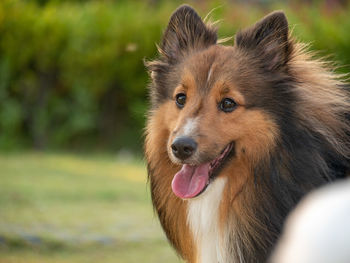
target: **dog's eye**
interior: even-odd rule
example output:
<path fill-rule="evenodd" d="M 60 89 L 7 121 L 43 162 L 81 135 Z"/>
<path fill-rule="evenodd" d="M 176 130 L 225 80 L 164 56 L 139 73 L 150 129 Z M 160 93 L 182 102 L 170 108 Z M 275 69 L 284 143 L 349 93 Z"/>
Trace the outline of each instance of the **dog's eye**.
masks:
<path fill-rule="evenodd" d="M 220 102 L 219 106 L 220 110 L 224 111 L 225 112 L 231 112 L 237 107 L 237 103 L 232 99 L 230 98 L 225 98 Z"/>
<path fill-rule="evenodd" d="M 176 104 L 179 108 L 183 108 L 186 102 L 186 94 L 182 93 L 180 93 L 176 95 Z"/>

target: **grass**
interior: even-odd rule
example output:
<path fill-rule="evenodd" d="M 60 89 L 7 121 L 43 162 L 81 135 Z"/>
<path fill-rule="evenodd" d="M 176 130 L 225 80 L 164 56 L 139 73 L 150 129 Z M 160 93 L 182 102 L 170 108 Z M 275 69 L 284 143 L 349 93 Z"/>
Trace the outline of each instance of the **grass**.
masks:
<path fill-rule="evenodd" d="M 0 262 L 111 262 L 181 262 L 168 244 L 152 210 L 149 192 L 146 182 L 146 171 L 142 162 L 109 155 L 77 155 L 62 153 L 28 153 L 0 153 Z"/>

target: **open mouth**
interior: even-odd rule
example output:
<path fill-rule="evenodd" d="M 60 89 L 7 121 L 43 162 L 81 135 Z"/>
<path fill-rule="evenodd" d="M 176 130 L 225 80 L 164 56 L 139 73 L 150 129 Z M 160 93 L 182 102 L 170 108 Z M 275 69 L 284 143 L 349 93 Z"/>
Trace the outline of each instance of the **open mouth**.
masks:
<path fill-rule="evenodd" d="M 194 165 L 184 164 L 179 172 L 176 173 L 172 181 L 172 189 L 175 195 L 183 199 L 193 198 L 199 195 L 205 191 L 208 186 L 215 178 L 219 173 L 226 161 L 231 155 L 233 149 L 234 143 L 230 143 L 225 147 L 219 155 L 213 160 L 209 162 L 198 165 Z"/>

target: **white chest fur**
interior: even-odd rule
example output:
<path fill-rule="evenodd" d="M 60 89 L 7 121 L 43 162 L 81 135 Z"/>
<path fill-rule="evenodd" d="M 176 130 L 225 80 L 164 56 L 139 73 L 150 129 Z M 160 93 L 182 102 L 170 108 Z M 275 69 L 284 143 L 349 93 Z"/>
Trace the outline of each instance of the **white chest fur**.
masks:
<path fill-rule="evenodd" d="M 225 239 L 220 232 L 218 223 L 219 211 L 219 206 L 222 199 L 222 195 L 226 182 L 226 178 L 218 178 L 213 182 L 212 182 L 203 194 L 197 198 L 188 201 L 188 209 L 187 220 L 193 235 L 193 238 L 197 248 L 198 260 L 201 263 L 218 263 L 216 262 L 224 263 L 226 258 L 225 252 L 226 251 Z"/>

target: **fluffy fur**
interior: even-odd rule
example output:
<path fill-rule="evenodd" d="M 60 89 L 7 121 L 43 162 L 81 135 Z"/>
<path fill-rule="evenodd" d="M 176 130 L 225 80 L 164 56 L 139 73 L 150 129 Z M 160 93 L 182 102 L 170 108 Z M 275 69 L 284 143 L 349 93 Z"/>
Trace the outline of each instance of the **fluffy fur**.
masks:
<path fill-rule="evenodd" d="M 152 106 L 149 112 L 146 132 L 145 149 L 153 204 L 163 228 L 170 242 L 182 258 L 189 262 L 264 262 L 268 257 L 280 233 L 285 217 L 305 193 L 337 178 L 345 177 L 349 169 L 350 144 L 348 115 L 350 103 L 344 83 L 333 73 L 330 65 L 322 61 L 313 59 L 312 55 L 306 51 L 304 45 L 296 42 L 289 34 L 287 20 L 283 12 L 273 12 L 251 27 L 236 33 L 234 47 L 218 44 L 216 28 L 205 24 L 192 8 L 186 5 L 178 8 L 171 17 L 159 49 L 160 58 L 146 63 L 152 79 L 150 90 Z M 198 147 L 196 154 L 187 162 L 193 166 L 214 159 L 227 144 L 234 143 L 234 150 L 206 190 L 194 199 L 183 200 L 175 196 L 171 188 L 171 182 L 183 163 L 172 155 L 170 144 L 184 129 L 196 140 Z M 234 98 L 238 107 L 230 113 L 219 111 L 218 104 L 223 97 Z M 175 95 L 183 92 L 188 96 L 184 108 L 180 110 L 175 104 Z M 223 183 L 222 189 L 217 185 Z"/>

